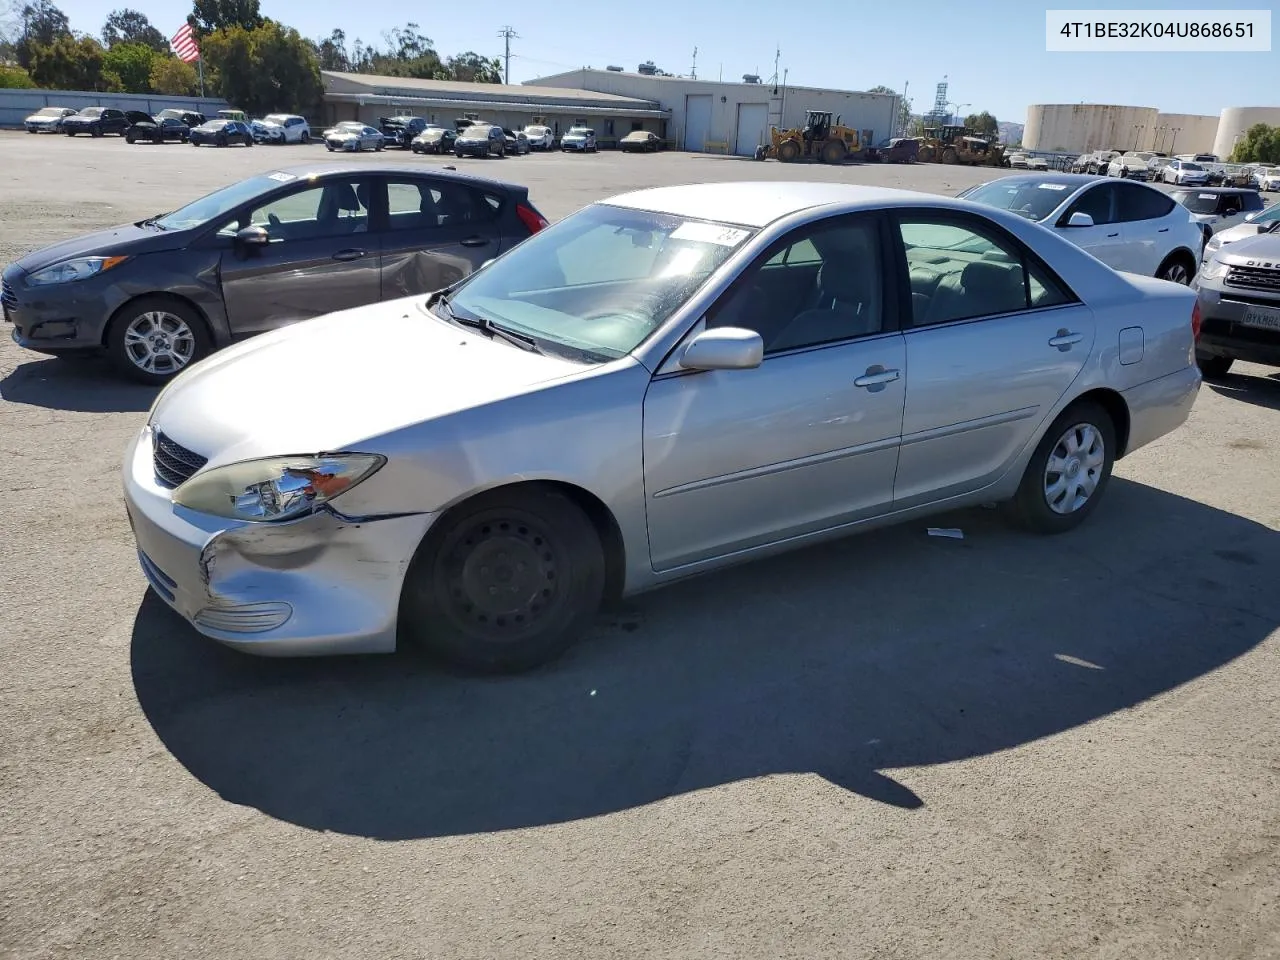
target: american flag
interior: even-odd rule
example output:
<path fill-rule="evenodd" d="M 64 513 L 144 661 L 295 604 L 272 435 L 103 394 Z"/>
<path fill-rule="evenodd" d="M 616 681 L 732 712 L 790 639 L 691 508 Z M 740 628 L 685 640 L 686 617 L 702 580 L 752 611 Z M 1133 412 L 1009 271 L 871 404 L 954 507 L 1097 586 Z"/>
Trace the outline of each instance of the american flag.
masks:
<path fill-rule="evenodd" d="M 170 44 L 176 56 L 184 62 L 189 63 L 200 59 L 200 52 L 190 24 L 186 23 L 170 40 Z"/>

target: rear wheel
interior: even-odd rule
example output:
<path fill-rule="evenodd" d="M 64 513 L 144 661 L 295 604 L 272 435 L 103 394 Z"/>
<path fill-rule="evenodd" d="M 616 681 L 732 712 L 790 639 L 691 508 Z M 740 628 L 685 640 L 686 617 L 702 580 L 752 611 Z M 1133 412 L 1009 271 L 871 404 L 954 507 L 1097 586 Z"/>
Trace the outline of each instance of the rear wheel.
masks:
<path fill-rule="evenodd" d="M 406 577 L 400 608 L 400 626 L 406 636 L 448 660 L 469 668 L 493 672 L 525 670 L 551 661 L 563 653 L 587 630 L 602 601 L 605 577 L 604 557 L 599 536 L 585 513 L 561 493 L 534 488 L 515 488 L 483 494 L 457 508 L 428 534 Z"/>
<path fill-rule="evenodd" d="M 1057 534 L 1073 529 L 1085 520 L 1101 499 L 1111 475 L 1116 445 L 1114 424 L 1106 410 L 1096 403 L 1086 400 L 1072 405 L 1057 418 L 1046 432 L 1029 461 L 1016 495 L 1006 508 L 1012 519 L 1026 529 L 1043 534 Z"/>
<path fill-rule="evenodd" d="M 1156 274 L 1157 278 L 1189 286 L 1195 271 L 1189 258 L 1173 255 L 1168 258 L 1158 269 Z"/>
<path fill-rule="evenodd" d="M 209 352 L 211 348 L 211 342 L 202 318 L 190 307 L 179 301 L 164 297 L 144 297 L 127 304 L 113 321 L 107 337 L 108 352 L 112 361 L 121 372 L 141 382 L 153 385 L 163 384 Z"/>
<path fill-rule="evenodd" d="M 1234 358 L 1222 356 L 1197 356 L 1197 365 L 1205 379 L 1216 379 L 1225 376 L 1233 366 Z"/>

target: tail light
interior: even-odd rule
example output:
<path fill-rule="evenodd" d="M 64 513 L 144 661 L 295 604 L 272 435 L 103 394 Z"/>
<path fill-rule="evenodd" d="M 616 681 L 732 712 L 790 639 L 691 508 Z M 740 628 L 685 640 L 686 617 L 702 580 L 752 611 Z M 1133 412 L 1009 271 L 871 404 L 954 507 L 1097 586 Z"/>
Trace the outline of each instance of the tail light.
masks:
<path fill-rule="evenodd" d="M 1191 324 L 1194 340 L 1198 342 L 1201 333 L 1202 319 L 1198 299 L 1193 308 L 1191 319 Z"/>
<path fill-rule="evenodd" d="M 532 235 L 536 233 L 550 224 L 537 210 L 526 204 L 521 203 L 516 206 L 516 212 L 519 218 Z"/>

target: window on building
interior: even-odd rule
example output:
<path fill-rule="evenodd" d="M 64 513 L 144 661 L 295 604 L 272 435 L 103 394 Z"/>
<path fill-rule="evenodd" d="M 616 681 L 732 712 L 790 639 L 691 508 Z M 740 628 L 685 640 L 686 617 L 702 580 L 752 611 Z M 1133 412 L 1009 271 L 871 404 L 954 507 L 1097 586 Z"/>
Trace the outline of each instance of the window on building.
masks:
<path fill-rule="evenodd" d="M 604 133 L 606 137 L 610 137 L 614 136 L 614 119 L 606 119 L 604 122 Z"/>

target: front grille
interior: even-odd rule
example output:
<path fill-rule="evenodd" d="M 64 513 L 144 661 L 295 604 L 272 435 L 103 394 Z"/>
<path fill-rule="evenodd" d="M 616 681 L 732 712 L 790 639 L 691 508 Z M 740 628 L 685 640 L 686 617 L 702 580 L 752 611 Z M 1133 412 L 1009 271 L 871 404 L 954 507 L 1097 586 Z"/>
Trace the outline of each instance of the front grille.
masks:
<path fill-rule="evenodd" d="M 157 430 L 153 440 L 153 456 L 156 479 L 162 486 L 172 489 L 182 484 L 207 463 L 207 459 L 174 442 Z"/>
<path fill-rule="evenodd" d="M 1280 269 L 1259 267 L 1239 266 L 1232 266 L 1228 271 L 1223 283 L 1227 286 L 1249 289 L 1280 292 Z"/>

